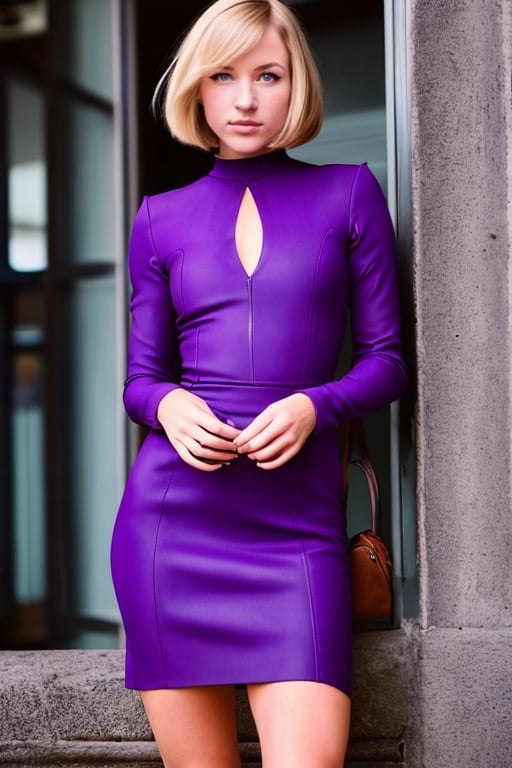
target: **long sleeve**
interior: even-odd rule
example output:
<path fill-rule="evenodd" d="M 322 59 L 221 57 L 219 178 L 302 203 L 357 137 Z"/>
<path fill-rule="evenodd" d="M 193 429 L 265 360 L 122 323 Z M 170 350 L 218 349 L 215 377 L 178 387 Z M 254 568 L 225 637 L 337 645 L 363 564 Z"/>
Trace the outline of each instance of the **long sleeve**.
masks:
<path fill-rule="evenodd" d="M 397 399 L 403 393 L 406 383 L 406 373 L 401 351 L 399 305 L 396 272 L 396 254 L 395 235 L 385 199 L 378 183 L 365 164 L 358 169 L 353 187 L 350 206 L 350 237 L 347 256 L 350 280 L 350 306 L 353 349 L 353 365 L 350 371 L 339 380 L 302 390 L 313 402 L 317 418 L 315 433 L 339 425 L 343 422 L 360 417 Z"/>
<path fill-rule="evenodd" d="M 135 217 L 129 246 L 128 261 L 132 291 L 130 304 L 131 320 L 128 348 L 128 367 L 124 390 L 124 402 L 127 412 L 134 421 L 156 429 L 161 428 L 156 416 L 158 405 L 163 396 L 179 386 L 180 363 L 176 335 L 176 321 L 170 293 L 169 278 L 162 269 L 153 243 L 148 202 L 146 197 Z"/>

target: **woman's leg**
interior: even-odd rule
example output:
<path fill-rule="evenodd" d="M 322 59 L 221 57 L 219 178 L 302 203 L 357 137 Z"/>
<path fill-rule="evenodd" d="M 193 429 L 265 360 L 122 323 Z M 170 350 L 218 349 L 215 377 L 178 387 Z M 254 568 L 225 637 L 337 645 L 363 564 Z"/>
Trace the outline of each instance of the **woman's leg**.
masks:
<path fill-rule="evenodd" d="M 181 689 L 172 689 L 141 691 L 141 697 L 163 761 L 165 768 L 240 768 L 235 709 L 235 690 L 233 686 L 213 686 Z"/>
<path fill-rule="evenodd" d="M 249 699 L 260 739 L 264 768 L 343 768 L 349 732 L 351 703 L 348 696 L 332 686 L 314 682 L 290 681 L 247 686 Z"/>

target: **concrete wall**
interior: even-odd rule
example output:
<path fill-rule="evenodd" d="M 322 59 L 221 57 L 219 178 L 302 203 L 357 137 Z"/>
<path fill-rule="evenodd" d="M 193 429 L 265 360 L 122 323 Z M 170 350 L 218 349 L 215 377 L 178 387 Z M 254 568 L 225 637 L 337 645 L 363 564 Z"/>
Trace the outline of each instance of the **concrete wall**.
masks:
<path fill-rule="evenodd" d="M 511 141 L 512 117 L 511 109 L 512 3 L 508 0 L 412 0 L 410 36 L 411 52 L 414 246 L 419 393 L 417 429 L 419 553 L 421 591 L 419 653 L 420 688 L 412 722 L 415 737 L 410 740 L 410 765 L 420 768 L 469 765 L 502 768 L 512 765 L 512 518 L 510 506 L 510 373 Z"/>

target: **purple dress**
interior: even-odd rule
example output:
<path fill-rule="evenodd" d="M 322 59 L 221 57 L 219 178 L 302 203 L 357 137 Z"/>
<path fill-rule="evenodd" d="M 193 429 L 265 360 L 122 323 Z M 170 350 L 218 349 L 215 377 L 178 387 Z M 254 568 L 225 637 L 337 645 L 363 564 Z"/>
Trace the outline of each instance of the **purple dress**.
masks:
<path fill-rule="evenodd" d="M 211 173 L 190 186 L 145 199 L 134 221 L 129 260 L 132 285 L 132 321 L 124 405 L 132 419 L 151 428 L 129 476 L 115 526 L 112 548 L 113 578 L 127 637 L 126 686 L 147 689 L 292 680 L 321 681 L 351 693 L 351 638 L 349 569 L 336 428 L 343 422 L 386 405 L 403 393 L 405 375 L 400 346 L 394 233 L 383 194 L 367 166 L 312 166 L 292 159 L 281 151 L 251 159 L 217 160 Z M 244 456 L 215 472 L 203 472 L 183 463 L 155 419 L 158 403 L 165 394 L 180 385 L 203 398 L 219 418 L 242 429 L 268 404 L 296 392 L 306 393 L 315 405 L 317 426 L 300 453 L 280 469 L 264 471 Z M 234 231 L 243 193 L 249 186 L 261 218 L 264 236 L 261 257 L 251 277 L 246 274 L 236 251 Z M 333 379 L 350 309 L 354 352 L 354 368 L 340 380 Z"/>

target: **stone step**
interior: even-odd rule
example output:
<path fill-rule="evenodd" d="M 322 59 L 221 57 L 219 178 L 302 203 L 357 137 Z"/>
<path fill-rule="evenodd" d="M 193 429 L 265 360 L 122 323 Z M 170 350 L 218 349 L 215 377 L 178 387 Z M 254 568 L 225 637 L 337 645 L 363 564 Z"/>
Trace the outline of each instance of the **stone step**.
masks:
<path fill-rule="evenodd" d="M 0 654 L 0 766 L 7 768 L 102 768 L 161 768 L 157 750 L 138 693 L 124 689 L 123 674 L 123 653 L 119 651 L 5 651 Z M 397 694 L 396 668 L 380 650 L 382 643 L 390 643 L 389 634 L 383 640 L 369 636 L 359 651 L 360 640 L 355 641 L 356 658 L 354 712 L 347 765 L 356 768 L 398 768 L 403 765 L 402 735 L 404 724 L 404 706 Z M 245 689 L 237 689 L 238 732 L 244 768 L 260 768 L 260 754 L 256 731 Z M 377 675 L 382 679 L 376 688 Z"/>

